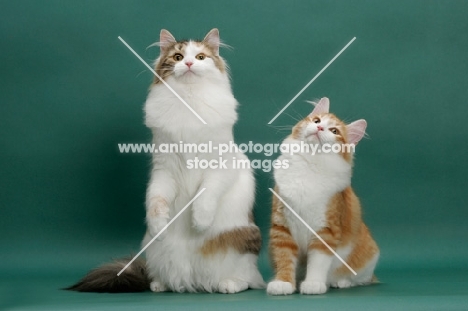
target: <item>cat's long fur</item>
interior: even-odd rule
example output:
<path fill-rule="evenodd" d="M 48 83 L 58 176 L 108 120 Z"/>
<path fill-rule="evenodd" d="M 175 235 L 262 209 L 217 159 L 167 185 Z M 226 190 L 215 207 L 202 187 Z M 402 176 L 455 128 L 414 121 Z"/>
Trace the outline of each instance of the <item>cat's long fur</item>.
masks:
<path fill-rule="evenodd" d="M 371 283 L 374 279 L 373 272 L 379 256 L 379 250 L 361 216 L 361 207 L 358 199 L 351 187 L 352 160 L 353 152 L 347 150 L 337 153 L 324 153 L 321 148 L 322 153 L 311 154 L 299 152 L 293 155 L 282 153 L 280 160 L 289 160 L 289 169 L 275 169 L 276 191 L 282 199 L 302 217 L 320 237 L 357 272 L 356 276 L 333 255 L 326 246 L 311 233 L 297 217 L 292 214 L 276 196 L 273 197 L 272 222 L 270 233 L 270 250 L 276 278 L 268 284 L 267 293 L 274 295 L 284 295 L 294 293 L 298 281 L 303 281 L 300 286 L 301 294 L 320 294 L 326 292 L 329 286 L 342 288 Z M 291 135 L 285 139 L 284 144 L 298 144 L 302 142 L 317 144 L 322 148 L 326 143 L 333 144 L 357 144 L 364 134 L 367 123 L 362 119 L 347 125 L 329 112 L 329 102 L 327 98 L 322 98 L 311 114 L 294 127 Z"/>
<path fill-rule="evenodd" d="M 83 292 L 118 293 L 133 292 L 141 292 L 149 289 L 150 282 L 148 278 L 144 260 L 140 259 L 135 260 L 121 275 L 120 277 L 117 277 L 117 273 L 123 269 L 131 259 L 131 257 L 116 260 L 110 263 L 105 264 L 97 268 L 92 270 L 84 277 L 80 281 L 65 289 Z"/>
<path fill-rule="evenodd" d="M 234 151 L 223 155 L 228 169 L 187 169 L 187 160 L 199 159 L 220 160 L 216 151 L 212 153 L 153 153 L 151 176 L 147 191 L 146 204 L 148 230 L 142 242 L 143 247 L 203 188 L 207 188 L 190 207 L 176 219 L 158 239 L 146 249 L 147 275 L 151 282 L 151 289 L 155 292 L 165 291 L 190 292 L 204 291 L 210 292 L 234 293 L 250 288 L 264 288 L 264 282 L 257 268 L 257 258 L 261 243 L 260 231 L 253 221 L 252 213 L 255 183 L 251 169 L 235 169 L 231 167 L 233 158 L 248 159 L 243 153 Z M 146 124 L 153 132 L 153 144 L 159 145 L 179 142 L 201 144 L 211 141 L 213 146 L 233 141 L 233 126 L 237 119 L 236 108 L 238 104 L 232 93 L 225 62 L 219 55 L 220 40 L 218 30 L 213 28 L 202 41 L 176 41 L 168 31 L 162 29 L 160 39 L 161 53 L 155 64 L 156 71 L 193 109 L 208 124 L 204 124 L 157 78 L 151 87 L 145 106 Z"/>

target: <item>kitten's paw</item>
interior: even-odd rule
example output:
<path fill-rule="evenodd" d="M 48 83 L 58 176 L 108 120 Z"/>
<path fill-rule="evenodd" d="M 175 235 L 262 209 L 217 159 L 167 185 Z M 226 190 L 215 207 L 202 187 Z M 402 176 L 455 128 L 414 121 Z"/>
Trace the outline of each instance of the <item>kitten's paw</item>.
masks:
<path fill-rule="evenodd" d="M 326 292 L 328 288 L 327 284 L 323 282 L 313 281 L 303 281 L 300 287 L 300 290 L 301 294 L 322 294 Z"/>
<path fill-rule="evenodd" d="M 154 281 L 150 283 L 150 287 L 151 291 L 156 292 L 164 292 L 168 290 L 166 286 L 160 282 L 156 281 Z"/>
<path fill-rule="evenodd" d="M 214 220 L 214 212 L 213 212 L 215 209 L 209 206 L 204 202 L 200 201 L 200 203 L 196 204 L 198 202 L 196 201 L 193 206 L 193 227 L 198 231 L 203 231 L 209 228 L 212 224 Z"/>
<path fill-rule="evenodd" d="M 161 232 L 161 233 L 156 240 L 162 241 L 165 237 L 167 232 L 167 228 L 162 233 L 161 231 L 167 224 L 168 222 L 166 218 L 156 217 L 158 218 L 149 218 L 147 221 L 149 233 L 150 233 L 151 237 L 153 237 L 157 235 Z"/>
<path fill-rule="evenodd" d="M 292 294 L 295 290 L 295 289 L 292 283 L 288 282 L 278 281 L 280 280 L 275 280 L 268 283 L 267 289 L 267 293 L 271 295 L 288 295 Z"/>
<path fill-rule="evenodd" d="M 339 280 L 336 284 L 336 287 L 339 288 L 350 288 L 352 285 L 351 281 L 347 279 L 343 279 Z"/>
<path fill-rule="evenodd" d="M 244 281 L 229 279 L 225 279 L 219 283 L 219 287 L 218 289 L 220 293 L 224 293 L 228 294 L 237 293 L 245 290 L 248 289 L 248 283 Z"/>

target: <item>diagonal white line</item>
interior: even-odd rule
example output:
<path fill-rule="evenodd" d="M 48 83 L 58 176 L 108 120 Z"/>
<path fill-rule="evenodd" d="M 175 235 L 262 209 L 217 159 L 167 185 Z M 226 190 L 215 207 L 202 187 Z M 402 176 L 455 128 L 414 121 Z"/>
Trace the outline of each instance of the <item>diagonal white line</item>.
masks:
<path fill-rule="evenodd" d="M 153 73 L 170 91 L 188 108 L 202 123 L 206 125 L 207 124 L 195 111 L 192 107 L 188 105 L 186 101 L 179 96 L 172 87 L 169 86 L 166 81 L 161 78 L 155 71 L 152 67 L 147 64 L 133 49 L 127 44 L 125 40 L 118 36 L 118 38 L 135 56 Z"/>
<path fill-rule="evenodd" d="M 297 99 L 310 85 L 341 55 L 354 41 L 357 38 L 355 37 L 331 60 L 313 77 L 311 81 L 306 84 L 299 92 L 299 93 L 292 98 L 286 105 L 286 106 L 279 111 L 269 122 L 268 124 L 270 124 L 282 113 L 287 109 L 287 107 L 291 105 L 293 101 Z"/>
<path fill-rule="evenodd" d="M 322 239 L 305 221 L 287 204 L 272 188 L 267 188 L 291 211 L 311 232 L 335 255 L 354 275 L 358 275 L 357 274 L 340 256 Z"/>
<path fill-rule="evenodd" d="M 142 250 L 136 255 L 134 257 L 117 275 L 118 277 L 125 270 L 135 261 L 137 257 L 139 257 L 149 246 L 151 244 L 169 227 L 195 200 L 206 190 L 206 188 L 202 188 L 196 195 L 195 197 L 190 200 L 182 210 L 177 213 L 168 223 L 168 224 L 164 226 L 158 234 L 152 238 Z"/>

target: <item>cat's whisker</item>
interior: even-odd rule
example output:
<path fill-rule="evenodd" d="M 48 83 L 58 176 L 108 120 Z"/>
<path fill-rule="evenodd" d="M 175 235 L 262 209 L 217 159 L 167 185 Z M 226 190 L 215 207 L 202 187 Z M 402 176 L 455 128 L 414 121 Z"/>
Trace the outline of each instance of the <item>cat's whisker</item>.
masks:
<path fill-rule="evenodd" d="M 276 133 L 283 132 L 290 132 L 292 128 L 292 126 L 285 125 L 281 126 L 282 125 L 277 126 L 269 125 L 268 126 L 276 130 Z"/>
<path fill-rule="evenodd" d="M 148 72 L 148 70 L 143 70 L 137 74 L 136 77 L 138 77 L 144 73 Z"/>
<path fill-rule="evenodd" d="M 298 119 L 292 116 L 288 113 L 283 113 L 285 114 L 294 120 L 298 122 L 302 119 Z"/>
<path fill-rule="evenodd" d="M 305 118 L 300 114 L 300 113 L 295 110 L 297 109 L 292 108 L 292 109 L 296 114 L 300 121 L 301 120 Z"/>

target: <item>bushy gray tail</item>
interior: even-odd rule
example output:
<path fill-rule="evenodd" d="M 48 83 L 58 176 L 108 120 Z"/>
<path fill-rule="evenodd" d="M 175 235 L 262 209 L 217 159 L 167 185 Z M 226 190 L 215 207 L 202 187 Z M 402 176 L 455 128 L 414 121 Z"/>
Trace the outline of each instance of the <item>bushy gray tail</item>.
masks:
<path fill-rule="evenodd" d="M 64 289 L 82 292 L 114 293 L 141 292 L 148 290 L 150 282 L 147 276 L 145 262 L 144 260 L 137 259 L 125 270 L 118 276 L 117 274 L 130 262 L 131 257 L 116 260 L 110 263 L 105 264 L 97 268 L 92 270 L 77 283 Z"/>

